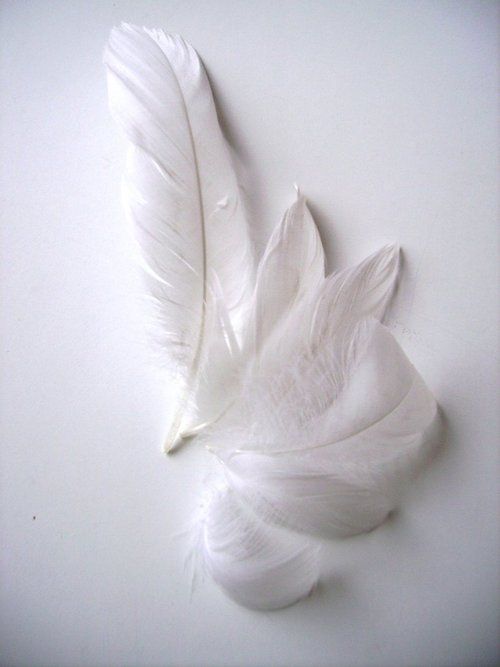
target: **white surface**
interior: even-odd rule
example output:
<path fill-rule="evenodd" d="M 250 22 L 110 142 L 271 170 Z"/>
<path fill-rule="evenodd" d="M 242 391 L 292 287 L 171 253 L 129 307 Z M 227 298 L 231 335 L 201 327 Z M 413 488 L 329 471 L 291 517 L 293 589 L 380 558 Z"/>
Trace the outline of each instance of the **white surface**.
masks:
<path fill-rule="evenodd" d="M 492 2 L 173 1 L 3 1 L 1 8 L 2 311 L 1 316 L 1 665 L 42 665 L 218 665 L 381 665 L 494 665 L 497 612 L 497 435 L 495 376 L 497 307 L 496 158 L 496 5 Z M 152 367 L 143 341 L 141 316 L 133 297 L 139 283 L 128 258 L 128 239 L 118 197 L 124 149 L 108 114 L 101 53 L 110 27 L 122 19 L 179 32 L 196 47 L 207 66 L 230 137 L 247 172 L 248 194 L 256 217 L 254 235 L 259 248 L 293 195 L 292 182 L 297 181 L 311 202 L 332 266 L 345 266 L 389 240 L 399 240 L 405 251 L 404 277 L 388 323 L 437 396 L 448 419 L 448 444 L 430 469 L 413 486 L 399 515 L 369 535 L 334 544 L 325 554 L 326 584 L 310 600 L 278 613 L 256 613 L 234 606 L 208 580 L 189 597 L 189 574 L 183 570 L 185 543 L 171 537 L 187 520 L 196 504 L 209 456 L 194 444 L 170 459 L 159 453 L 166 416 L 161 378 Z"/>

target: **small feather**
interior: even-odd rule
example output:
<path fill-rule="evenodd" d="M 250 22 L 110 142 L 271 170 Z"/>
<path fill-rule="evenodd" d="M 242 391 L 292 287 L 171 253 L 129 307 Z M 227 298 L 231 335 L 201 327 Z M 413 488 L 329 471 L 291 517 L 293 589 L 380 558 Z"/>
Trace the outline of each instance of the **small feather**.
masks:
<path fill-rule="evenodd" d="M 315 295 L 324 280 L 324 252 L 317 228 L 306 204 L 305 198 L 298 193 L 297 200 L 286 212 L 281 222 L 275 229 L 269 240 L 258 268 L 253 303 L 252 319 L 254 338 L 254 351 L 258 353 L 262 348 L 272 332 L 281 324 L 286 324 L 287 316 L 297 308 L 303 300 Z"/>
<path fill-rule="evenodd" d="M 319 574 L 318 559 L 319 547 L 308 540 L 285 529 L 267 524 L 242 503 L 228 487 L 211 489 L 205 513 L 201 521 L 203 558 L 205 566 L 218 585 L 236 602 L 250 608 L 270 610 L 285 607 L 308 595 L 316 585 Z"/>
<path fill-rule="evenodd" d="M 352 333 L 355 345 L 347 335 L 330 342 L 329 348 L 318 351 L 316 357 L 301 359 L 283 371 L 280 377 L 264 379 L 233 408 L 241 415 L 236 429 L 231 421 L 225 431 L 222 423 L 210 432 L 209 445 L 215 448 L 218 444 L 228 485 L 263 518 L 318 537 L 340 537 L 370 530 L 383 521 L 398 502 L 403 485 L 418 469 L 427 456 L 423 435 L 436 417 L 436 404 L 431 394 L 388 330 L 376 320 L 360 323 Z"/>

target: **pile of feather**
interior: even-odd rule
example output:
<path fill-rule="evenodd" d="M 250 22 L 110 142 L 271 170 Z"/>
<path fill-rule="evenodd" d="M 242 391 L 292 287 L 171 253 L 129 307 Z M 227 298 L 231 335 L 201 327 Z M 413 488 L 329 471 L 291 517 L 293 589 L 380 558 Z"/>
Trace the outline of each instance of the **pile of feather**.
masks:
<path fill-rule="evenodd" d="M 155 313 L 155 333 L 176 389 L 176 404 L 164 447 L 167 452 L 195 434 L 219 462 L 220 475 L 207 489 L 198 523 L 200 557 L 215 581 L 236 601 L 251 608 L 277 609 L 295 602 L 313 591 L 319 577 L 319 548 L 323 539 L 350 537 L 379 526 L 395 507 L 408 480 L 417 472 L 429 454 L 427 432 L 436 418 L 436 401 L 389 331 L 380 323 L 397 279 L 399 248 L 387 245 L 355 267 L 325 276 L 323 247 L 313 219 L 300 192 L 269 240 L 256 269 L 247 221 L 230 155 L 219 125 L 208 80 L 195 50 L 178 36 L 124 24 L 112 31 L 104 58 L 108 71 L 110 107 L 130 143 L 122 196 L 138 247 L 146 285 Z"/>

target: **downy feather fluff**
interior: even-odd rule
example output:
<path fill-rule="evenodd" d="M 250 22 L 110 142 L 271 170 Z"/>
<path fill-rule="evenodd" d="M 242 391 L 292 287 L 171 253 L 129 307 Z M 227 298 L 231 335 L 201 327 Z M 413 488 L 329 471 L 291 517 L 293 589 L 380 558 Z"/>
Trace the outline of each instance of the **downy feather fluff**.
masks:
<path fill-rule="evenodd" d="M 273 526 L 285 535 L 302 535 L 312 549 L 317 539 L 345 537 L 373 529 L 396 507 L 406 482 L 419 470 L 428 455 L 428 442 L 424 435 L 436 417 L 436 404 L 428 389 L 389 331 L 380 322 L 395 285 L 399 262 L 398 246 L 386 246 L 353 268 L 334 273 L 325 279 L 323 254 L 317 231 L 303 197 L 299 196 L 271 237 L 258 268 L 252 308 L 253 319 L 249 334 L 257 342 L 253 355 L 248 359 L 236 399 L 218 421 L 201 437 L 220 462 L 224 481 L 233 496 L 271 536 Z M 264 569 L 261 556 L 255 563 L 252 549 L 238 550 L 241 539 L 239 522 L 226 522 L 221 506 L 223 495 L 210 514 L 211 525 L 223 531 L 227 554 L 236 572 L 261 570 L 263 581 L 272 570 L 272 561 L 282 555 L 278 539 L 274 551 L 267 553 L 269 570 Z M 280 607 L 280 588 L 266 585 L 261 607 Z M 215 576 L 217 582 L 236 600 L 245 578 L 230 580 Z M 204 556 L 208 571 L 213 572 L 214 559 L 209 542 L 205 541 Z M 267 310 L 271 312 L 263 326 L 260 319 Z M 286 257 L 297 258 L 290 266 Z M 310 590 L 303 586 L 302 597 Z"/>
<path fill-rule="evenodd" d="M 316 585 L 319 575 L 319 546 L 298 534 L 263 521 L 246 503 L 242 502 L 236 493 L 226 485 L 220 484 L 209 491 L 200 520 L 199 530 L 201 534 L 200 542 L 206 568 L 215 581 L 238 603 L 254 609 L 278 609 L 289 605 L 308 595 Z"/>
<path fill-rule="evenodd" d="M 178 384 L 178 400 L 166 444 L 167 450 L 186 435 L 202 432 L 200 439 L 219 461 L 219 477 L 205 489 L 205 499 L 197 521 L 195 548 L 213 579 L 238 603 L 257 609 L 277 609 L 293 603 L 311 593 L 319 578 L 318 552 L 320 539 L 345 537 L 376 528 L 396 506 L 406 483 L 426 461 L 429 443 L 426 434 L 436 417 L 436 403 L 419 375 L 381 320 L 395 286 L 399 265 L 399 247 L 387 245 L 357 265 L 325 277 L 325 259 L 320 237 L 304 197 L 300 193 L 275 229 L 260 260 L 255 279 L 246 222 L 228 152 L 219 127 L 207 78 L 194 50 L 179 37 L 124 25 L 112 32 L 106 53 L 111 108 L 130 142 L 124 200 L 139 246 L 148 289 L 155 304 L 162 346 Z"/>
<path fill-rule="evenodd" d="M 167 451 L 200 421 L 211 420 L 210 405 L 205 401 L 206 414 L 196 414 L 197 394 L 207 391 L 206 372 L 213 366 L 212 355 L 216 347 L 216 365 L 220 367 L 230 363 L 231 347 L 220 347 L 224 340 L 222 315 L 226 316 L 236 337 L 241 336 L 253 283 L 253 262 L 245 217 L 228 149 L 220 129 L 207 77 L 195 51 L 178 36 L 123 24 L 112 31 L 105 54 L 111 112 L 130 141 L 123 193 L 124 203 L 138 243 L 147 289 L 154 303 L 159 341 L 164 349 L 164 358 L 177 384 L 177 402 L 165 444 Z M 210 392 L 217 392 L 217 386 L 210 386 Z"/>

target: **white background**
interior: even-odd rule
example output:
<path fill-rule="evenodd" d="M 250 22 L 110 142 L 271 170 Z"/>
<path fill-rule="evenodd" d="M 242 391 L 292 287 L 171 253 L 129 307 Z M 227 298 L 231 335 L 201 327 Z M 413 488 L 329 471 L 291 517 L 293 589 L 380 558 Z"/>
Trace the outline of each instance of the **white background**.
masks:
<path fill-rule="evenodd" d="M 1 7 L 1 205 L 2 209 L 1 318 L 1 665 L 96 666 L 102 665 L 237 666 L 477 666 L 495 663 L 497 612 L 497 435 L 495 378 L 497 309 L 496 156 L 497 5 L 493 2 L 431 1 L 156 0 L 150 1 L 3 0 Z M 330 269 L 353 263 L 389 240 L 401 242 L 405 259 L 400 287 L 387 322 L 438 398 L 447 419 L 448 442 L 430 469 L 413 485 L 397 517 L 373 533 L 334 544 L 325 551 L 325 582 L 313 597 L 287 610 L 271 613 L 250 612 L 235 605 L 207 580 L 190 595 L 190 574 L 183 569 L 187 543 L 171 537 L 186 524 L 198 501 L 209 455 L 194 443 L 169 459 L 159 452 L 168 414 L 161 377 L 151 362 L 135 297 L 139 282 L 129 256 L 129 241 L 118 197 L 125 148 L 108 114 L 102 52 L 110 27 L 123 20 L 179 32 L 194 45 L 206 63 L 226 130 L 246 172 L 245 181 L 254 216 L 252 231 L 259 253 L 268 234 L 294 196 L 292 185 L 297 180 L 309 200 L 326 246 Z"/>

